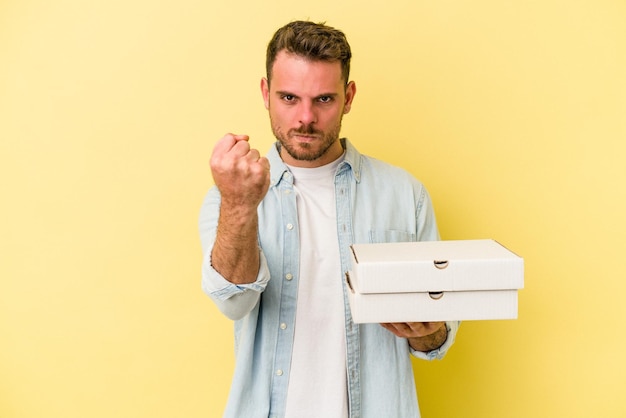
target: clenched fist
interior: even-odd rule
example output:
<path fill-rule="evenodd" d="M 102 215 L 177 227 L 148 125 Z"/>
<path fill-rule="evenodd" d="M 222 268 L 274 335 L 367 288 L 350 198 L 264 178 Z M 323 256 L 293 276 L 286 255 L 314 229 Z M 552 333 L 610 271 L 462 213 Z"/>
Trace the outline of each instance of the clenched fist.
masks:
<path fill-rule="evenodd" d="M 222 202 L 230 207 L 237 207 L 241 209 L 255 209 L 264 197 L 269 187 L 270 177 L 269 171 L 270 167 L 268 160 L 260 155 L 258 151 L 250 147 L 247 135 L 226 134 L 215 146 L 210 161 L 210 165 L 214 181 L 222 196 Z"/>

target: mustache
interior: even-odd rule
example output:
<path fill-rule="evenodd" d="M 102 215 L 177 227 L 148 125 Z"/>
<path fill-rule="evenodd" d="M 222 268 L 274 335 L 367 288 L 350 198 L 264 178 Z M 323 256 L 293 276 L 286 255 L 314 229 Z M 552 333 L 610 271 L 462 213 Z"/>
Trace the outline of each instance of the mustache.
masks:
<path fill-rule="evenodd" d="M 308 124 L 310 125 L 304 125 L 296 129 L 291 129 L 289 132 L 290 135 L 296 134 L 307 135 L 320 135 L 323 133 L 322 132 L 315 129 L 312 124 Z"/>

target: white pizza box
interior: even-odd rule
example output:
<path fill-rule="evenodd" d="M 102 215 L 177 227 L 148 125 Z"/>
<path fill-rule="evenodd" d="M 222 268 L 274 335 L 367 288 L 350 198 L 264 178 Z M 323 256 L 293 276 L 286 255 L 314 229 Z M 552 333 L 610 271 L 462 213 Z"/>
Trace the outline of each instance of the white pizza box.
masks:
<path fill-rule="evenodd" d="M 351 269 L 346 275 L 350 308 L 354 323 L 415 322 L 463 320 L 516 319 L 518 309 L 518 290 L 523 288 L 523 259 L 494 240 L 472 240 L 355 244 L 351 246 Z"/>

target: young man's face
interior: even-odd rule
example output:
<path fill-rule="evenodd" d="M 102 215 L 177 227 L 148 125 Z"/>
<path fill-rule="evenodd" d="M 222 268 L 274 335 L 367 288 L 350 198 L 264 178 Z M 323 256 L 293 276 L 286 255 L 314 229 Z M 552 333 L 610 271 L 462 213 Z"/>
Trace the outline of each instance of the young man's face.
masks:
<path fill-rule="evenodd" d="M 282 145 L 281 156 L 284 162 L 293 166 L 308 167 L 318 167 L 334 161 L 344 152 L 338 139 L 343 114 L 348 113 L 356 91 L 354 83 L 350 82 L 346 88 L 342 76 L 340 62 L 311 61 L 280 50 L 273 65 L 271 82 L 264 78 L 260 84 L 265 104 L 269 112 L 273 133 Z"/>

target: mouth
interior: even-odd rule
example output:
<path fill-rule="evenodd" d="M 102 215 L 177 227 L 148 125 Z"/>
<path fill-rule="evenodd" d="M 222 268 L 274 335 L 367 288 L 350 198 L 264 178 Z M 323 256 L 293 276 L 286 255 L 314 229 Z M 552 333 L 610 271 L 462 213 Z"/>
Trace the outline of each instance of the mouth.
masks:
<path fill-rule="evenodd" d="M 318 139 L 319 137 L 318 135 L 304 134 L 296 133 L 292 133 L 291 137 L 298 140 L 302 142 L 312 142 Z"/>

